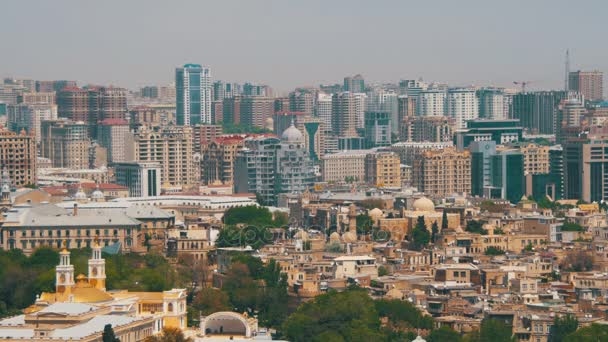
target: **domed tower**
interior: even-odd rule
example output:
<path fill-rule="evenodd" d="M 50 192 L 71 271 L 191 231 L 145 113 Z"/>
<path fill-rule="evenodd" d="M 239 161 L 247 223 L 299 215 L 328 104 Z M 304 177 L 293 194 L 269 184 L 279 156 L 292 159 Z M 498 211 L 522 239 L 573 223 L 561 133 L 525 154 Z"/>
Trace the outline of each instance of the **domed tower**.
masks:
<path fill-rule="evenodd" d="M 98 185 L 97 183 L 95 191 L 93 192 L 91 196 L 91 200 L 94 202 L 104 202 L 105 200 L 105 196 L 99 187 L 99 183 Z"/>
<path fill-rule="evenodd" d="M 88 200 L 87 196 L 83 190 L 81 185 L 79 185 L 79 188 L 77 192 L 74 196 L 74 200 L 79 203 L 84 203 L 88 202 Z"/>
<path fill-rule="evenodd" d="M 100 243 L 96 239 L 92 247 L 92 256 L 88 263 L 88 276 L 89 284 L 98 289 L 104 291 L 106 290 L 105 259 L 102 258 L 102 249 Z"/>
<path fill-rule="evenodd" d="M 70 252 L 66 249 L 66 244 L 64 241 L 64 246 L 60 254 L 60 262 L 58 266 L 56 266 L 56 294 L 62 294 L 69 295 L 74 285 L 74 266 L 70 262 Z"/>
<path fill-rule="evenodd" d="M 290 126 L 282 133 L 281 139 L 284 141 L 292 143 L 303 143 L 304 141 L 304 137 L 301 131 L 296 128 L 293 119 Z"/>

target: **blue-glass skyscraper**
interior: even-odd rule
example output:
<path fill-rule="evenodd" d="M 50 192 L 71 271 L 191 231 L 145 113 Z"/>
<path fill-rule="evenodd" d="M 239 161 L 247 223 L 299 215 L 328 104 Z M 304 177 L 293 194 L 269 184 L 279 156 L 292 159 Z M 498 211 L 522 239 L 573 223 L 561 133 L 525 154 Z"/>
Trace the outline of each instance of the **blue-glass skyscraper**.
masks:
<path fill-rule="evenodd" d="M 178 125 L 212 124 L 211 108 L 212 97 L 212 86 L 210 70 L 208 67 L 204 67 L 198 64 L 186 64 L 182 67 L 176 68 L 176 116 Z"/>

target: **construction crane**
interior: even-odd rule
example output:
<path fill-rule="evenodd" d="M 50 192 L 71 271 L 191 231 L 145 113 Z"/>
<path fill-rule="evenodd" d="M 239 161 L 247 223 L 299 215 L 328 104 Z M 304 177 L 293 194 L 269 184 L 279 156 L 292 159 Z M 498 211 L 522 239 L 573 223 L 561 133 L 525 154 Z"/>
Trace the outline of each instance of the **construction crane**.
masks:
<path fill-rule="evenodd" d="M 526 91 L 526 86 L 533 82 L 529 81 L 514 81 L 513 84 L 517 85 L 521 85 L 521 91 L 522 93 Z"/>

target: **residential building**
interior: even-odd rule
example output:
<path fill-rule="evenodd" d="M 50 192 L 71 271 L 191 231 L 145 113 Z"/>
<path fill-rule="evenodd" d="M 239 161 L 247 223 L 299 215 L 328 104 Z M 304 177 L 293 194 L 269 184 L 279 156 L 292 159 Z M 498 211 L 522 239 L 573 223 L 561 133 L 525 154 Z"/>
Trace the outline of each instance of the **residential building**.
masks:
<path fill-rule="evenodd" d="M 272 118 L 274 111 L 274 99 L 269 97 L 261 96 L 245 96 L 241 98 L 240 105 L 240 118 L 239 123 L 246 126 L 253 127 L 264 128 L 266 125 L 267 118 Z"/>
<path fill-rule="evenodd" d="M 407 165 L 412 166 L 415 160 L 419 159 L 422 154 L 427 151 L 436 150 L 440 150 L 454 146 L 450 140 L 445 142 L 402 142 L 396 143 L 390 146 L 390 150 L 397 153 L 400 157 L 401 163 Z"/>
<path fill-rule="evenodd" d="M 12 132 L 6 129 L 0 128 L 0 163 L 3 169 L 3 178 L 6 182 L 6 178 L 10 179 L 12 184 L 3 184 L 9 188 L 36 184 L 36 168 L 37 154 L 35 136 L 27 134 L 23 131 L 19 133 Z"/>
<path fill-rule="evenodd" d="M 57 106 L 53 104 L 31 104 L 22 103 L 14 105 L 7 105 L 7 127 L 14 132 L 20 132 L 24 130 L 28 133 L 34 135 L 36 138 L 36 143 L 40 143 L 41 139 L 41 121 L 46 120 L 52 120 L 57 119 Z"/>
<path fill-rule="evenodd" d="M 198 183 L 199 179 L 198 166 L 195 165 L 193 147 L 193 131 L 192 127 L 181 126 L 149 127 L 143 126 L 134 134 L 135 154 L 136 161 L 141 162 L 156 162 L 162 164 L 161 179 L 161 183 L 163 187 L 168 186 L 192 186 Z"/>
<path fill-rule="evenodd" d="M 292 112 L 300 112 L 310 116 L 314 114 L 315 109 L 316 91 L 313 89 L 297 89 L 297 90 L 289 94 L 289 110 Z"/>
<path fill-rule="evenodd" d="M 328 131 L 332 131 L 332 102 L 332 98 L 333 98 L 331 94 L 319 93 L 317 96 L 315 108 L 315 116 L 319 117 L 323 121 L 325 129 Z"/>
<path fill-rule="evenodd" d="M 73 169 L 85 169 L 89 167 L 89 149 L 91 142 L 88 132 L 89 125 L 81 120 L 77 122 L 65 119 L 58 119 L 56 120 L 46 120 L 41 122 L 41 143 L 40 150 L 43 158 L 48 158 L 52 161 L 53 167 Z"/>
<path fill-rule="evenodd" d="M 377 187 L 394 188 L 401 188 L 401 165 L 399 157 L 395 152 L 376 152 L 365 155 L 365 175 L 367 183 Z"/>
<path fill-rule="evenodd" d="M 349 150 L 331 154 L 326 154 L 322 157 L 321 162 L 322 178 L 324 182 L 342 182 L 347 180 L 351 180 L 354 182 L 362 182 L 365 180 L 366 160 L 367 155 L 373 152 L 372 150 Z"/>
<path fill-rule="evenodd" d="M 478 90 L 476 92 L 479 103 L 479 118 L 494 120 L 502 120 L 508 118 L 508 111 L 504 110 L 509 108 L 505 104 L 505 97 L 503 89 L 493 88 L 484 88 Z"/>
<path fill-rule="evenodd" d="M 508 147 L 516 149 L 524 155 L 524 174 L 548 174 L 550 171 L 550 151 L 551 147 L 546 145 L 541 145 L 528 142 L 521 142 L 517 143 L 511 144 Z"/>
<path fill-rule="evenodd" d="M 230 98 L 242 94 L 242 88 L 240 84 L 228 82 L 221 81 L 217 81 L 213 83 L 213 101 L 218 101 L 222 102 L 226 98 Z"/>
<path fill-rule="evenodd" d="M 98 130 L 97 137 L 98 144 L 107 149 L 107 158 L 110 163 L 130 161 L 134 160 L 134 149 L 133 135 L 130 130 L 128 121 L 121 119 L 106 119 L 98 123 L 97 130 Z"/>
<path fill-rule="evenodd" d="M 365 92 L 365 82 L 363 76 L 359 74 L 358 74 L 354 76 L 348 76 L 344 78 L 343 91 L 348 92 L 357 93 L 361 93 Z"/>
<path fill-rule="evenodd" d="M 201 157 L 201 180 L 203 184 L 213 184 L 219 181 L 223 183 L 232 185 L 234 181 L 235 163 L 237 152 L 244 147 L 244 137 L 236 135 L 228 135 L 217 137 L 211 142 L 202 146 Z"/>
<path fill-rule="evenodd" d="M 585 100 L 594 101 L 599 101 L 603 99 L 603 72 L 599 71 L 578 71 L 570 72 L 568 84 L 570 92 L 571 91 L 577 92 L 583 96 Z"/>
<path fill-rule="evenodd" d="M 245 148 L 239 151 L 237 155 L 234 178 L 235 192 L 240 193 L 255 193 L 261 203 L 268 205 L 276 205 L 278 194 L 285 193 L 304 193 L 314 182 L 314 168 L 304 146 L 304 136 L 293 124 L 282 134 L 281 139 L 273 137 L 262 137 L 249 138 L 245 140 Z"/>
<path fill-rule="evenodd" d="M 419 92 L 417 104 L 417 116 L 445 116 L 447 112 L 446 103 L 447 96 L 447 92 L 443 89 L 432 88 L 432 89 L 423 90 Z"/>
<path fill-rule="evenodd" d="M 453 118 L 455 122 L 455 127 L 458 129 L 466 128 L 468 121 L 477 119 L 479 115 L 478 105 L 479 105 L 475 89 L 469 88 L 451 88 L 447 90 L 446 105 L 446 116 Z"/>
<path fill-rule="evenodd" d="M 208 124 L 198 124 L 193 126 L 193 142 L 194 152 L 201 153 L 203 145 L 209 144 L 222 134 L 223 130 L 222 125 Z"/>
<path fill-rule="evenodd" d="M 176 68 L 176 113 L 177 125 L 211 124 L 212 85 L 210 68 L 202 66 L 198 64 L 186 64 L 182 67 Z"/>
<path fill-rule="evenodd" d="M 412 142 L 449 142 L 453 141 L 454 123 L 454 119 L 444 116 L 408 116 L 402 121 L 402 125 L 400 135 L 403 141 Z"/>
<path fill-rule="evenodd" d="M 332 100 L 332 132 L 339 137 L 347 137 L 357 136 L 357 123 L 356 100 L 354 94 L 350 92 L 341 92 L 343 93 L 334 94 Z"/>
<path fill-rule="evenodd" d="M 524 92 L 513 95 L 512 106 L 510 118 L 515 119 L 519 119 L 522 127 L 529 133 L 534 134 L 555 134 L 557 125 L 556 112 L 561 101 L 568 96 L 564 91 L 539 91 L 537 92 Z"/>
<path fill-rule="evenodd" d="M 449 196 L 455 193 L 471 193 L 471 156 L 469 151 L 464 151 L 460 152 L 453 148 L 446 148 L 442 150 L 433 150 L 424 152 L 414 161 L 412 172 L 413 183 L 418 190 L 432 196 L 443 197 Z"/>

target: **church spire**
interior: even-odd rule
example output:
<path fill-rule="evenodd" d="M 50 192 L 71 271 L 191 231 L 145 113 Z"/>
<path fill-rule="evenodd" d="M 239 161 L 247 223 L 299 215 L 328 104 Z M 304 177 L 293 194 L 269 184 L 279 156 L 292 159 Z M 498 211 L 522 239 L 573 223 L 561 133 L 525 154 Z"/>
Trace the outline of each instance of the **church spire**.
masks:
<path fill-rule="evenodd" d="M 88 280 L 90 284 L 94 287 L 103 291 L 107 290 L 106 289 L 105 259 L 102 258 L 102 249 L 97 236 L 92 246 L 92 256 L 88 263 Z"/>

